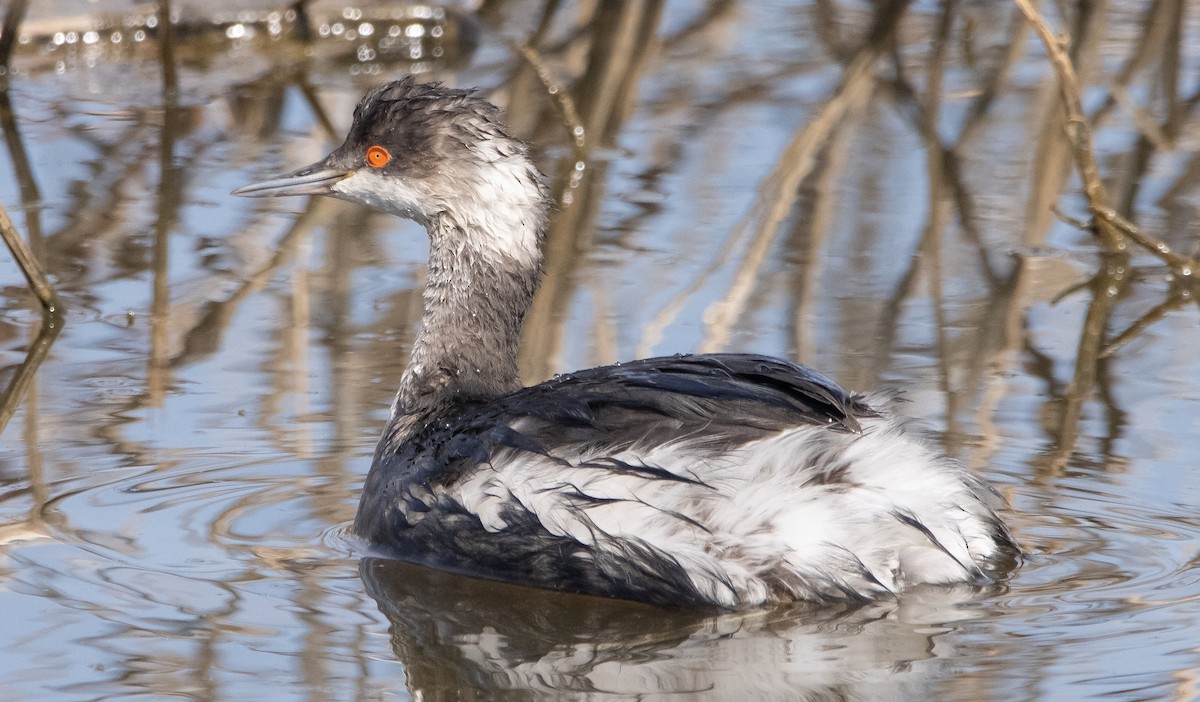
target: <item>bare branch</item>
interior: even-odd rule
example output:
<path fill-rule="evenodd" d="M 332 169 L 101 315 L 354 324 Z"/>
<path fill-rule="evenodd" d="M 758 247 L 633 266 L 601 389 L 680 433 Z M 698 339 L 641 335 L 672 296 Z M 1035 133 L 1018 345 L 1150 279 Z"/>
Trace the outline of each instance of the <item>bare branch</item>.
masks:
<path fill-rule="evenodd" d="M 1060 91 L 1066 114 L 1065 130 L 1084 185 L 1084 192 L 1090 208 L 1094 211 L 1101 207 L 1109 207 L 1109 200 L 1093 153 L 1090 127 L 1084 115 L 1077 76 L 1065 46 L 1070 38 L 1058 39 L 1030 0 L 1014 0 L 1043 43 L 1057 74 Z M 1098 233 L 1102 243 L 1109 251 L 1120 251 L 1125 249 L 1125 244 L 1118 229 L 1108 220 L 1099 220 Z"/>
<path fill-rule="evenodd" d="M 1071 60 L 1065 47 L 1069 42 L 1069 37 L 1058 39 L 1030 0 L 1013 0 L 1043 42 L 1055 70 L 1066 114 L 1065 130 L 1084 185 L 1084 192 L 1089 208 L 1095 217 L 1095 230 L 1106 249 L 1114 252 L 1125 251 L 1127 238 L 1167 263 L 1178 274 L 1189 278 L 1198 268 L 1197 262 L 1174 253 L 1169 246 L 1142 231 L 1118 213 L 1111 205 L 1093 152 L 1090 126 L 1083 112 L 1078 81 Z"/>

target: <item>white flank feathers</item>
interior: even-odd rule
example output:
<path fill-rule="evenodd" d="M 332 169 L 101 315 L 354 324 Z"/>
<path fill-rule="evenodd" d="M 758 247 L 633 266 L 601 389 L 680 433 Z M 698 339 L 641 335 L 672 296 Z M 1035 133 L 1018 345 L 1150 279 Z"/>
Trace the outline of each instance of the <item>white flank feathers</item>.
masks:
<path fill-rule="evenodd" d="M 685 569 L 697 590 L 714 603 L 730 608 L 793 599 L 874 598 L 920 584 L 973 582 L 981 570 L 977 563 L 994 556 L 997 547 L 990 533 L 994 495 L 983 483 L 901 431 L 893 419 L 864 419 L 862 434 L 835 434 L 825 427 L 801 427 L 721 453 L 697 447 L 693 439 L 613 455 L 621 461 L 660 469 L 704 484 L 651 478 L 614 471 L 603 463 L 587 466 L 602 455 L 570 457 L 571 468 L 547 457 L 522 452 L 498 461 L 451 489 L 451 497 L 478 516 L 488 531 L 503 531 L 502 506 L 515 499 L 552 534 L 569 537 L 593 549 L 619 554 L 621 542 L 638 541 L 674 558 Z M 824 479 L 831 454 L 844 468 L 833 481 Z M 580 509 L 573 497 L 579 493 L 606 501 Z"/>

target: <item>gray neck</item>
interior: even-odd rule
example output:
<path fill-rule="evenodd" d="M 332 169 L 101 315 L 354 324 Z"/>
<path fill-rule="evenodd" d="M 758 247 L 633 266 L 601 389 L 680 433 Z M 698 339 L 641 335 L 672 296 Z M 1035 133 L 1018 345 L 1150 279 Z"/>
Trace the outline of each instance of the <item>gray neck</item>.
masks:
<path fill-rule="evenodd" d="M 540 254 L 522 257 L 510 256 L 494 248 L 471 246 L 470 242 L 487 242 L 488 232 L 470 231 L 446 214 L 427 222 L 431 243 L 422 327 L 414 343 L 410 363 L 403 376 L 392 412 L 394 420 L 404 415 L 430 415 L 461 401 L 482 400 L 514 391 L 521 387 L 517 365 L 517 355 L 522 323 L 541 276 Z"/>

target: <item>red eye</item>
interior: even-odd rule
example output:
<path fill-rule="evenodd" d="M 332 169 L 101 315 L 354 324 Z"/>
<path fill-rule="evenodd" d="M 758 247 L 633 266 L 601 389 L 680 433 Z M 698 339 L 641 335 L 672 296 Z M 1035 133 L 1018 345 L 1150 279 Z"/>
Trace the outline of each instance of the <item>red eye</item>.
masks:
<path fill-rule="evenodd" d="M 366 150 L 366 160 L 367 164 L 374 168 L 381 168 L 387 165 L 391 161 L 391 156 L 387 149 L 378 145 L 373 145 Z"/>

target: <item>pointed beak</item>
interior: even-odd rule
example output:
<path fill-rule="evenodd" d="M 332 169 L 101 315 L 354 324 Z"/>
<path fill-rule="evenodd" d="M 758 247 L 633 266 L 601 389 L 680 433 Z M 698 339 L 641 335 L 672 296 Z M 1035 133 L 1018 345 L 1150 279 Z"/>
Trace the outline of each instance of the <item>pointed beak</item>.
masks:
<path fill-rule="evenodd" d="M 231 195 L 249 197 L 265 197 L 311 195 L 330 195 L 333 185 L 354 174 L 351 170 L 329 168 L 322 162 L 298 170 L 286 176 L 253 183 L 232 191 Z"/>

